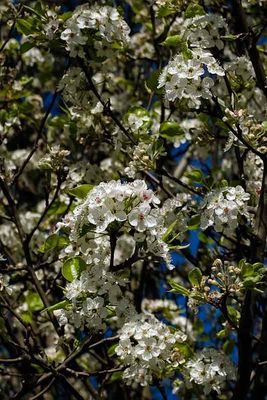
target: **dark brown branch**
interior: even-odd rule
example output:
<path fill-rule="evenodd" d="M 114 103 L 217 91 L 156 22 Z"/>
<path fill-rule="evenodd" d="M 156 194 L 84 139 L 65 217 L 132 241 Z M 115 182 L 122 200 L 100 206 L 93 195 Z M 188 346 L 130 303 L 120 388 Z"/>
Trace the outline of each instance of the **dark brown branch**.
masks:
<path fill-rule="evenodd" d="M 45 394 L 52 386 L 56 379 L 57 378 L 52 378 L 48 385 L 38 393 L 35 395 L 29 398 L 29 400 L 35 400 L 43 396 L 43 394 Z"/>
<path fill-rule="evenodd" d="M 256 43 L 258 38 L 254 35 L 252 31 L 248 25 L 246 16 L 240 0 L 232 0 L 232 5 L 236 20 L 236 24 L 235 25 L 237 29 L 237 33 L 241 33 L 246 34 L 243 39 L 247 51 L 255 72 L 256 79 L 257 85 L 263 92 L 267 99 L 267 93 L 266 76 L 260 57 L 257 47 Z"/>

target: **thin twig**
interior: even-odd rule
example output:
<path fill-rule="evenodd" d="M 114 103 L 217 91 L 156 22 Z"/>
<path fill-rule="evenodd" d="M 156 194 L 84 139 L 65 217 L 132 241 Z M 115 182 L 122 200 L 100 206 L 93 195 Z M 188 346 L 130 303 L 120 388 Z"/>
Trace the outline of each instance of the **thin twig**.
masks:
<path fill-rule="evenodd" d="M 179 179 L 172 175 L 164 168 L 162 168 L 162 173 L 170 179 L 177 183 L 181 186 L 186 189 L 190 192 L 197 195 L 202 197 L 203 196 L 200 191 L 197 190 L 183 182 Z"/>
<path fill-rule="evenodd" d="M 52 110 L 56 100 L 59 93 L 57 90 L 54 93 L 54 94 L 47 110 L 41 122 L 39 129 L 37 133 L 37 137 L 36 138 L 32 149 L 26 158 L 23 162 L 19 169 L 14 176 L 12 180 L 12 185 L 16 184 L 16 183 L 23 172 L 28 163 L 31 159 L 33 155 L 36 151 L 38 147 L 39 141 L 41 137 L 46 124 L 46 122 Z"/>
<path fill-rule="evenodd" d="M 18 9 L 17 11 L 17 15 L 16 15 L 13 23 L 9 31 L 7 38 L 3 43 L 0 48 L 0 53 L 3 52 L 3 51 L 11 38 L 14 30 L 15 29 L 16 21 L 20 14 L 22 10 L 23 6 L 24 5 L 20 4 Z"/>
<path fill-rule="evenodd" d="M 56 200 L 60 191 L 61 184 L 62 182 L 60 175 L 60 173 L 58 173 L 57 176 L 57 184 L 54 195 L 50 203 L 48 203 L 35 226 L 27 236 L 26 239 L 29 244 L 34 234 L 39 227 L 43 221 L 49 210 L 52 206 Z"/>
<path fill-rule="evenodd" d="M 13 364 L 20 363 L 25 360 L 24 359 L 23 357 L 16 357 L 18 358 L 8 359 L 2 359 L 1 357 L 0 362 L 0 364 Z"/>
<path fill-rule="evenodd" d="M 91 90 L 102 105 L 103 107 L 103 112 L 108 116 L 109 116 L 131 142 L 131 143 L 136 145 L 137 144 L 131 133 L 127 130 L 116 116 L 114 112 L 111 109 L 110 102 L 105 102 L 95 86 L 92 80 L 90 72 L 88 72 L 87 68 L 84 62 L 84 60 L 80 59 L 79 61 L 82 69 L 84 73 L 90 90 Z"/>
<path fill-rule="evenodd" d="M 44 394 L 48 391 L 55 381 L 56 379 L 57 378 L 53 377 L 47 386 L 37 394 L 32 397 L 29 398 L 29 400 L 35 400 L 43 396 L 43 394 Z"/>

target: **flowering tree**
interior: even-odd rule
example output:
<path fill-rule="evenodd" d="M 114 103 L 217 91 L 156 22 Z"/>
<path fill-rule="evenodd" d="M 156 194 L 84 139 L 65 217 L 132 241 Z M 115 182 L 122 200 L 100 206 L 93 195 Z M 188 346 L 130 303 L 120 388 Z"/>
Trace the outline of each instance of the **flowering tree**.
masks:
<path fill-rule="evenodd" d="M 1 29 L 0 46 L 0 131 L 1 139 L 0 190 L 0 329 L 1 333 L 0 376 L 1 399 L 170 399 L 265 399 L 267 392 L 267 303 L 264 261 L 267 230 L 267 146 L 266 21 L 267 1 L 178 0 L 24 1 L 15 2 L 4 0 L 0 6 Z"/>

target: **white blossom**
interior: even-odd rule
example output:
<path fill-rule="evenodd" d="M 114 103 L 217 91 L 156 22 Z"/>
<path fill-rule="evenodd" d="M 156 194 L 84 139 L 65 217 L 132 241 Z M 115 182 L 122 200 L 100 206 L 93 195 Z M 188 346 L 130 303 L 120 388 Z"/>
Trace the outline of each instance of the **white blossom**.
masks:
<path fill-rule="evenodd" d="M 235 370 L 233 366 L 228 357 L 219 351 L 213 348 L 204 348 L 195 355 L 192 359 L 188 361 L 185 367 L 189 375 L 188 377 L 190 382 L 193 382 L 199 385 L 203 386 L 203 390 L 206 396 L 213 390 L 220 394 L 223 385 L 225 384 L 226 380 L 234 380 L 236 376 Z"/>
<path fill-rule="evenodd" d="M 182 359 L 182 355 L 177 355 L 173 350 L 175 343 L 183 343 L 186 339 L 186 335 L 178 330 L 173 332 L 165 325 L 152 316 L 146 316 L 141 314 L 133 320 L 124 324 L 119 333 L 120 337 L 119 344 L 116 348 L 116 353 L 127 368 L 124 370 L 123 377 L 127 384 L 133 384 L 134 382 L 143 386 L 152 382 L 153 377 L 157 377 L 158 374 L 166 368 L 178 365 Z"/>
<path fill-rule="evenodd" d="M 211 99 L 212 95 L 211 89 L 214 84 L 215 77 L 212 78 L 205 76 L 205 69 L 207 69 L 209 73 L 214 75 L 223 76 L 224 72 L 210 52 L 199 49 L 193 49 L 190 54 L 190 58 L 184 58 L 184 56 L 179 54 L 172 59 L 164 69 L 159 78 L 158 88 L 164 87 L 166 100 L 174 101 L 178 98 L 186 98 L 192 101 L 199 101 L 196 99 L 203 98 Z"/>
<path fill-rule="evenodd" d="M 66 21 L 66 28 L 61 34 L 61 38 L 66 44 L 66 49 L 70 52 L 70 56 L 74 57 L 78 56 L 86 59 L 85 45 L 92 45 L 90 41 L 97 31 L 98 35 L 98 39 L 93 41 L 93 46 L 97 52 L 98 57 L 108 53 L 105 49 L 106 45 L 111 51 L 111 44 L 114 42 L 119 42 L 125 45 L 129 40 L 129 28 L 125 21 L 121 17 L 116 9 L 109 6 L 101 6 L 97 5 L 88 7 L 87 5 L 81 5 L 83 6 L 77 7 L 73 16 Z M 91 35 L 87 33 L 90 31 Z M 98 40 L 100 36 L 101 41 Z"/>
<path fill-rule="evenodd" d="M 204 207 L 201 216 L 201 229 L 206 229 L 210 226 L 214 226 L 214 229 L 219 232 L 223 232 L 231 234 L 233 233 L 238 224 L 238 216 L 243 215 L 248 218 L 247 203 L 250 197 L 240 185 L 235 187 L 229 187 L 212 191 L 207 194 L 204 200 Z"/>

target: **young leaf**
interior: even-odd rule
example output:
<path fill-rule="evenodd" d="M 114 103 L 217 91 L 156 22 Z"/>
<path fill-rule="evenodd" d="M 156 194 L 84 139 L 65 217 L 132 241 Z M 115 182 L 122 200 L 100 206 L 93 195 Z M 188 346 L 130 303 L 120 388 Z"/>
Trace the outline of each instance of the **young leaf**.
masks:
<path fill-rule="evenodd" d="M 157 71 L 153 71 L 149 78 L 145 81 L 145 83 L 148 89 L 149 89 L 153 92 L 157 92 L 160 90 L 157 87 L 158 83 L 158 79 L 161 72 L 161 70 L 155 70 Z"/>
<path fill-rule="evenodd" d="M 52 205 L 49 209 L 47 213 L 47 216 L 55 215 L 59 215 L 64 214 L 68 207 L 68 205 L 63 202 L 61 202 L 58 198 Z"/>
<path fill-rule="evenodd" d="M 69 243 L 69 239 L 67 237 L 56 235 L 58 234 L 52 234 L 52 235 L 48 237 L 43 245 L 39 248 L 39 252 L 44 253 L 57 249 L 59 250 L 66 247 Z"/>
<path fill-rule="evenodd" d="M 180 35 L 175 35 L 167 37 L 165 41 L 161 44 L 167 47 L 176 47 L 180 45 L 183 41 Z"/>
<path fill-rule="evenodd" d="M 161 137 L 171 140 L 174 138 L 176 138 L 178 136 L 184 136 L 184 132 L 183 130 L 177 122 L 173 121 L 166 121 L 161 124 L 159 133 Z"/>
<path fill-rule="evenodd" d="M 90 184 L 83 184 L 67 191 L 67 193 L 75 197 L 80 199 L 84 199 L 87 195 L 94 187 L 94 185 Z"/>
<path fill-rule="evenodd" d="M 197 215 L 192 216 L 190 220 L 189 221 L 188 225 L 188 229 L 193 230 L 193 229 L 197 229 L 199 228 L 200 220 L 200 215 L 197 214 Z"/>
<path fill-rule="evenodd" d="M 122 379 L 122 376 L 123 372 L 121 371 L 115 371 L 117 372 L 113 372 L 108 381 L 108 383 L 111 383 Z"/>
<path fill-rule="evenodd" d="M 171 292 L 177 293 L 188 297 L 190 295 L 190 291 L 181 285 L 176 282 L 175 280 L 171 279 L 168 282 L 172 288 Z"/>
<path fill-rule="evenodd" d="M 171 233 L 175 227 L 177 223 L 176 219 L 175 222 L 174 220 L 168 228 L 167 228 L 166 232 L 162 235 L 161 239 L 165 242 L 167 242 L 167 240 L 168 240 Z"/>
<path fill-rule="evenodd" d="M 41 298 L 38 293 L 33 292 L 29 292 L 25 299 L 27 304 L 28 304 L 29 310 L 33 312 L 36 311 L 40 311 L 44 306 L 43 302 Z"/>
<path fill-rule="evenodd" d="M 189 244 L 183 245 L 174 245 L 168 246 L 169 250 L 174 250 L 174 251 L 188 248 L 190 246 L 190 242 Z"/>
<path fill-rule="evenodd" d="M 113 357 L 116 353 L 115 352 L 116 347 L 117 349 L 118 343 L 116 343 L 112 345 L 108 348 L 108 352 L 107 352 L 109 357 Z"/>
<path fill-rule="evenodd" d="M 26 42 L 22 44 L 20 48 L 20 50 L 22 54 L 27 52 L 29 50 L 35 46 L 35 44 L 31 42 Z"/>
<path fill-rule="evenodd" d="M 235 323 L 239 323 L 238 322 L 240 318 L 240 313 L 237 309 L 232 306 L 228 305 L 227 308 L 227 310 L 228 314 L 232 321 L 234 321 Z"/>
<path fill-rule="evenodd" d="M 221 36 L 221 39 L 228 41 L 234 41 L 242 37 L 244 35 L 242 34 L 238 34 L 236 35 L 230 34 L 226 35 Z"/>
<path fill-rule="evenodd" d="M 42 313 L 48 311 L 52 311 L 50 312 L 61 309 L 65 309 L 68 304 L 70 304 L 69 300 L 64 300 L 62 301 L 57 303 L 46 308 L 41 311 Z"/>
<path fill-rule="evenodd" d="M 198 15 L 205 15 L 205 11 L 202 6 L 201 6 L 197 4 L 189 4 L 189 5 L 186 10 L 184 14 L 184 17 L 187 18 L 192 18 Z"/>
<path fill-rule="evenodd" d="M 79 278 L 80 275 L 82 271 L 86 269 L 86 264 L 84 260 L 80 257 L 79 256 L 71 258 L 70 258 L 64 262 L 62 269 L 62 274 L 64 278 L 70 282 L 71 282 L 75 279 Z"/>
<path fill-rule="evenodd" d="M 161 6 L 159 9 L 157 14 L 158 18 L 166 17 L 174 13 L 175 12 L 175 8 L 171 8 L 166 6 Z"/>
<path fill-rule="evenodd" d="M 196 169 L 195 169 L 191 171 L 186 174 L 186 176 L 190 179 L 195 182 L 202 182 L 203 178 L 202 176 L 202 172 L 200 170 Z"/>
<path fill-rule="evenodd" d="M 202 278 L 202 274 L 201 270 L 197 267 L 196 267 L 191 270 L 190 270 L 188 274 L 188 278 L 192 286 L 199 286 L 201 282 Z"/>

